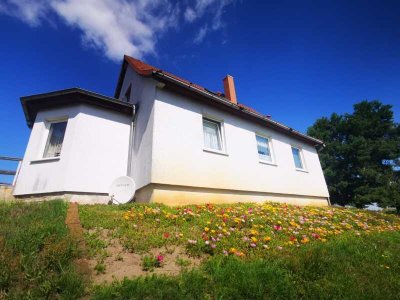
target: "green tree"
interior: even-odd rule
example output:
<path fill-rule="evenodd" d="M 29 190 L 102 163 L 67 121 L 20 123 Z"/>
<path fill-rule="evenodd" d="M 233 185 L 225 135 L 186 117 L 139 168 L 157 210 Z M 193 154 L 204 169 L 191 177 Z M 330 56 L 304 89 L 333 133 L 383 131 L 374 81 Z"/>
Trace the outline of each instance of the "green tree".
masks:
<path fill-rule="evenodd" d="M 363 101 L 354 105 L 354 113 L 341 115 L 333 113 L 330 118 L 320 118 L 308 130 L 308 134 L 324 141 L 327 146 L 320 151 L 320 158 L 329 189 L 332 203 L 336 203 L 342 205 L 351 204 L 360 208 L 368 204 L 376 202 L 383 206 L 394 206 L 400 211 L 399 159 L 400 155 L 400 126 L 394 122 L 392 105 L 385 105 L 378 101 Z"/>

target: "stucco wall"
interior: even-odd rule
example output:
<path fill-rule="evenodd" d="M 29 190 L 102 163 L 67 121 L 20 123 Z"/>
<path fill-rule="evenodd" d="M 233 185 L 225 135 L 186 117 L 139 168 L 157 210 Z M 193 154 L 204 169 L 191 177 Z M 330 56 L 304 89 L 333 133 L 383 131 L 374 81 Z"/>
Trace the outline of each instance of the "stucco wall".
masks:
<path fill-rule="evenodd" d="M 121 100 L 126 91 L 131 83 L 131 101 L 129 102 L 136 106 L 136 111 L 135 130 L 133 144 L 133 148 L 131 168 L 131 172 L 130 176 L 134 179 L 138 189 L 149 184 L 151 182 L 151 178 L 153 135 L 153 124 L 154 120 L 153 115 L 153 111 L 155 95 L 155 81 L 149 78 L 144 78 L 140 76 L 130 67 L 128 67 L 126 73 L 121 89 L 120 98 Z"/>
<path fill-rule="evenodd" d="M 76 105 L 78 106 L 67 107 L 39 112 L 35 121 L 21 167 L 14 191 L 14 195 L 36 194 L 71 191 L 72 192 L 107 193 L 112 180 L 119 176 L 126 175 L 130 124 L 130 117 L 119 113 L 86 105 Z M 47 120 L 68 117 L 68 122 L 65 134 L 60 160 L 41 161 L 49 130 L 46 128 Z"/>
<path fill-rule="evenodd" d="M 191 100 L 158 88 L 154 108 L 153 161 L 152 182 L 157 183 L 181 186 L 204 187 L 229 190 L 261 192 L 296 195 L 305 195 L 319 197 L 329 197 L 328 192 L 317 153 L 314 147 L 280 133 L 217 109 L 200 102 Z M 221 120 L 223 123 L 226 146 L 226 155 L 207 152 L 203 150 L 203 142 L 202 119 L 203 114 Z M 271 137 L 276 161 L 276 165 L 268 165 L 259 162 L 256 143 L 255 132 Z M 296 171 L 291 150 L 291 145 L 300 146 L 303 150 L 307 172 Z"/>

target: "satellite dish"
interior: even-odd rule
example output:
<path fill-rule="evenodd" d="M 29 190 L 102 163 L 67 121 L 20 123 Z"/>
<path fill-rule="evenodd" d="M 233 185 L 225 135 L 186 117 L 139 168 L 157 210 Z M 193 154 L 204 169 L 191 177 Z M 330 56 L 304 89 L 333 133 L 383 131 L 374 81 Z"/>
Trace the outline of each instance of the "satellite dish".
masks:
<path fill-rule="evenodd" d="M 134 180 L 130 177 L 126 176 L 122 176 L 117 178 L 112 182 L 112 183 L 109 190 L 109 196 L 111 199 L 113 204 L 123 204 L 127 203 L 132 200 L 135 194 L 136 186 Z"/>

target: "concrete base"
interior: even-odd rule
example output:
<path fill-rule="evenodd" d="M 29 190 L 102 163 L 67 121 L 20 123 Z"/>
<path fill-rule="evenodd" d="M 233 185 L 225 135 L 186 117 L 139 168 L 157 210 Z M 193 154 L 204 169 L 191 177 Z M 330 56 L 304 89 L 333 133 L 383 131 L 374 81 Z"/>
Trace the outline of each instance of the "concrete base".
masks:
<path fill-rule="evenodd" d="M 104 194 L 86 193 L 61 192 L 59 193 L 37 194 L 29 195 L 24 195 L 16 196 L 16 199 L 20 199 L 26 201 L 46 201 L 60 199 L 70 202 L 76 202 L 82 204 L 108 204 L 110 199 L 108 195 Z"/>
<path fill-rule="evenodd" d="M 305 206 L 305 205 L 314 206 L 329 206 L 328 199 L 324 197 L 315 196 L 299 195 L 279 194 L 245 191 L 224 190 L 216 189 L 157 184 L 150 184 L 136 191 L 135 198 L 135 202 L 146 203 L 152 202 L 155 203 L 160 203 L 171 206 L 194 204 L 202 204 L 209 203 L 220 204 L 244 202 L 261 203 L 269 201 Z M 30 201 L 43 201 L 57 199 L 62 199 L 72 202 L 77 202 L 81 204 L 106 204 L 110 201 L 108 195 L 102 194 L 95 194 L 71 192 L 63 192 L 59 193 L 42 194 L 18 196 L 18 199 L 22 199 Z"/>
<path fill-rule="evenodd" d="M 151 184 L 138 190 L 136 194 L 135 201 L 140 202 L 150 202 L 161 203 L 172 206 L 194 204 L 199 204 L 212 203 L 219 204 L 245 202 L 260 203 L 267 201 L 277 202 L 305 206 L 328 206 L 329 204 L 327 197 L 300 195 L 278 194 L 258 192 L 245 191 L 225 190 L 204 188 L 157 184 Z"/>

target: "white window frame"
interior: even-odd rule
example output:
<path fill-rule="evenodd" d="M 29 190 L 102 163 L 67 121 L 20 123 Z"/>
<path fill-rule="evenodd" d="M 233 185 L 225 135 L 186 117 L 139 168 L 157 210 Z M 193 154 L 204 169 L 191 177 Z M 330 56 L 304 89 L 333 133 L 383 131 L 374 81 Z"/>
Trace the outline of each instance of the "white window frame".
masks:
<path fill-rule="evenodd" d="M 50 136 L 51 131 L 50 131 L 52 123 L 53 124 L 54 124 L 66 122 L 67 124 L 65 128 L 64 137 L 62 145 L 64 145 L 65 140 L 65 136 L 67 132 L 68 122 L 68 118 L 62 117 L 64 118 L 50 119 L 46 120 L 46 131 L 45 136 L 43 140 L 43 145 L 41 151 L 40 159 L 38 160 L 56 160 L 61 158 L 62 147 L 61 146 L 61 151 L 59 156 L 44 157 L 46 149 L 47 143 L 49 142 Z"/>
<path fill-rule="evenodd" d="M 201 125 L 203 138 L 202 140 L 203 146 L 203 151 L 208 152 L 225 155 L 228 156 L 226 148 L 225 138 L 224 121 L 208 115 L 202 115 L 202 121 Z M 217 123 L 219 129 L 218 133 L 218 137 L 220 141 L 221 146 L 221 150 L 218 150 L 206 147 L 204 144 L 204 131 L 203 127 L 204 125 L 204 121 L 208 121 L 210 122 Z"/>
<path fill-rule="evenodd" d="M 293 163 L 295 167 L 296 171 L 304 172 L 308 173 L 307 167 L 302 147 L 298 145 L 291 145 L 291 156 L 292 154 Z M 292 148 L 297 149 L 299 150 L 299 154 L 302 165 L 302 168 L 300 168 L 296 167 L 296 166 L 293 153 Z"/>
<path fill-rule="evenodd" d="M 264 133 L 255 132 L 255 143 L 257 156 L 259 163 L 266 164 L 270 165 L 277 166 L 275 158 L 275 156 L 272 139 L 271 136 L 263 134 Z M 269 151 L 270 151 L 271 161 L 261 159 L 259 156 L 258 149 L 257 140 L 257 136 L 262 138 L 267 139 L 268 143 Z"/>

